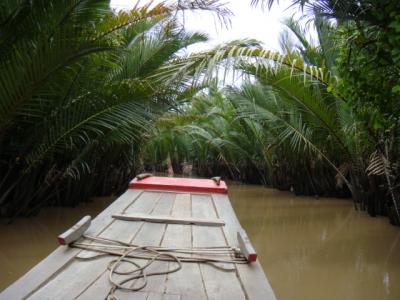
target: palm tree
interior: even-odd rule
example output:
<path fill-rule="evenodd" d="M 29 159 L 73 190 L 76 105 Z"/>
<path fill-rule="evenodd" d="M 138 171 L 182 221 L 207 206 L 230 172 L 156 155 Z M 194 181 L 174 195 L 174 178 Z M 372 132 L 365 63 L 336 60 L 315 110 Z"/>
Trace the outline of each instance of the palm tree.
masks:
<path fill-rule="evenodd" d="M 399 112 L 398 98 L 400 87 L 399 41 L 400 35 L 397 29 L 399 25 L 398 16 L 400 12 L 400 5 L 398 1 L 340 1 L 322 0 L 306 1 L 296 0 L 291 2 L 301 7 L 311 20 L 315 19 L 318 30 L 318 20 L 332 20 L 339 30 L 336 30 L 337 54 L 335 64 L 336 73 L 342 80 L 336 88 L 347 100 L 352 109 L 356 119 L 363 128 L 365 143 L 363 158 L 363 169 L 359 171 L 360 182 L 366 195 L 370 202 L 371 214 L 375 214 L 373 206 L 380 206 L 382 201 L 392 223 L 400 224 L 400 193 L 399 188 L 400 174 L 397 166 L 399 143 L 399 124 L 395 120 Z M 273 1 L 260 1 L 254 0 L 253 4 L 272 5 Z M 386 199 L 383 201 L 376 200 L 380 198 Z"/>
<path fill-rule="evenodd" d="M 331 69 L 335 62 L 335 52 L 329 47 L 339 41 L 333 24 L 322 18 L 316 19 L 320 45 L 314 46 L 308 41 L 303 30 L 292 20 L 287 21 L 288 28 L 297 36 L 296 47 L 290 48 L 283 40 L 283 54 L 265 50 L 256 41 L 236 41 L 218 47 L 214 50 L 181 58 L 164 68 L 160 75 L 164 79 L 179 78 L 181 71 L 190 72 L 202 80 L 213 79 L 221 67 L 232 67 L 246 74 L 253 82 L 244 84 L 240 90 L 232 89 L 221 98 L 230 99 L 221 107 L 234 107 L 234 111 L 221 122 L 222 112 L 214 113 L 218 106 L 212 93 L 202 100 L 209 109 L 195 111 L 208 117 L 204 120 L 194 119 L 185 128 L 184 134 L 192 139 L 197 156 L 210 163 L 219 157 L 230 170 L 243 170 L 242 162 L 244 157 L 253 157 L 243 164 L 256 165 L 271 168 L 268 178 L 277 180 L 276 172 L 289 174 L 283 179 L 294 185 L 310 186 L 314 193 L 321 194 L 324 190 L 337 191 L 337 186 L 346 185 L 361 208 L 367 208 L 371 214 L 388 212 L 394 206 L 392 220 L 396 223 L 398 204 L 396 193 L 390 193 L 392 205 L 387 202 L 387 196 L 373 192 L 383 182 L 371 176 L 384 175 L 387 185 L 387 191 L 394 191 L 394 168 L 385 157 L 375 152 L 375 139 L 341 91 L 340 80 Z M 242 123 L 250 122 L 256 128 L 260 128 L 264 138 L 260 139 L 248 134 L 248 127 L 236 127 Z M 258 140 L 262 141 L 265 156 L 258 155 L 264 163 L 260 164 L 250 150 Z M 253 142 L 246 146 L 245 140 Z M 297 160 L 300 154 L 303 161 Z M 234 138 L 241 135 L 241 139 Z"/>
<path fill-rule="evenodd" d="M 149 143 L 144 149 L 144 158 L 148 161 L 164 161 L 170 156 L 176 165 L 184 161 L 192 163 L 200 175 L 207 176 L 213 176 L 220 172 L 227 172 L 232 177 L 240 179 L 255 179 L 254 174 L 249 174 L 248 170 L 258 170 L 264 183 L 266 183 L 265 174 L 261 171 L 265 169 L 259 163 L 264 161 L 258 156 L 263 155 L 262 132 L 257 124 L 248 120 L 239 120 L 235 121 L 236 115 L 235 107 L 228 97 L 228 91 L 219 91 L 214 87 L 209 90 L 209 94 L 204 92 L 196 95 L 188 106 L 177 112 L 171 112 L 165 115 L 156 123 L 157 129 L 149 139 Z M 258 139 L 259 148 L 254 144 Z"/>
<path fill-rule="evenodd" d="M 176 11 L 188 9 L 200 9 L 212 11 L 224 20 L 228 12 L 216 0 L 194 1 L 180 1 L 176 4 L 138 5 L 130 12 L 112 12 L 107 1 L 37 1 L 6 1 L 1 4 L 0 77 L 0 189 L 1 193 L 0 202 L 2 215 L 30 214 L 47 203 L 74 204 L 97 192 L 102 183 L 107 182 L 107 192 L 117 191 L 125 185 L 137 166 L 139 145 L 156 114 L 168 109 L 187 88 L 189 80 L 169 82 L 164 84 L 156 83 L 158 70 L 175 57 L 178 51 L 190 44 L 206 38 L 200 34 L 186 34 L 175 20 Z"/>

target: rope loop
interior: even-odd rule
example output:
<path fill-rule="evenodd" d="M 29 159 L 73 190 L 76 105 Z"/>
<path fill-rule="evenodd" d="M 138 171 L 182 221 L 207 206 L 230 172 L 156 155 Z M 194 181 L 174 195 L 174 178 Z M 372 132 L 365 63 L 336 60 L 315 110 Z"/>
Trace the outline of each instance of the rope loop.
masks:
<path fill-rule="evenodd" d="M 115 293 L 117 289 L 129 291 L 138 291 L 142 289 L 146 286 L 150 276 L 163 275 L 179 271 L 182 267 L 182 262 L 206 263 L 220 270 L 228 272 L 235 271 L 235 267 L 231 268 L 225 268 L 218 264 L 240 264 L 247 263 L 246 259 L 238 253 L 238 249 L 230 246 L 212 247 L 198 247 L 184 248 L 172 247 L 140 246 L 113 239 L 89 236 L 86 235 L 83 237 L 94 242 L 90 243 L 78 242 L 69 245 L 73 247 L 100 253 L 95 258 L 105 255 L 113 255 L 118 257 L 108 263 L 107 269 L 109 270 L 109 282 L 113 285 L 105 299 L 108 300 L 117 300 Z M 165 261 L 170 262 L 167 270 L 148 272 L 148 268 L 156 261 Z M 139 264 L 135 259 L 141 259 L 148 260 L 143 265 Z M 117 280 L 115 275 L 119 275 L 122 279 Z"/>

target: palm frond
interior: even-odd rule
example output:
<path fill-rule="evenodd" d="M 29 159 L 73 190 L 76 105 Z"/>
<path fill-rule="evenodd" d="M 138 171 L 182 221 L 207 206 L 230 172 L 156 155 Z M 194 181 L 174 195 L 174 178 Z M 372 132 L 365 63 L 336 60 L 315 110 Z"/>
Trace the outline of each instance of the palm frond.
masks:
<path fill-rule="evenodd" d="M 392 177 L 392 173 L 391 169 L 392 169 L 391 165 L 388 159 L 382 154 L 377 151 L 376 151 L 371 154 L 369 164 L 365 170 L 368 176 L 375 175 L 379 176 L 384 175 L 388 175 L 386 176 Z"/>
<path fill-rule="evenodd" d="M 293 71 L 302 72 L 304 77 L 310 77 L 327 86 L 335 84 L 337 79 L 329 70 L 316 66 L 306 64 L 301 58 L 292 55 L 292 53 L 284 55 L 277 52 L 266 50 L 255 44 L 253 40 L 241 40 L 217 47 L 213 50 L 201 53 L 192 54 L 175 60 L 168 65 L 161 69 L 157 76 L 156 80 L 161 81 L 170 81 L 179 80 L 185 74 L 191 74 L 196 78 L 214 78 L 220 68 L 224 68 L 224 72 L 239 65 L 251 62 L 254 66 L 258 67 L 274 69 L 278 67 L 286 67 Z"/>

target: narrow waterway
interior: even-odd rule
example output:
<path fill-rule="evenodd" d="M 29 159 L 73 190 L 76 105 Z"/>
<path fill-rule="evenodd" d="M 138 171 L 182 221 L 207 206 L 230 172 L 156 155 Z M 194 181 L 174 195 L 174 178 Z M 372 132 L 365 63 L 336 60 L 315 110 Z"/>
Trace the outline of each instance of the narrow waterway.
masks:
<path fill-rule="evenodd" d="M 230 198 L 241 223 L 246 230 L 259 254 L 262 265 L 279 300 L 311 300 L 315 299 L 334 300 L 367 300 L 400 299 L 400 228 L 391 226 L 386 218 L 371 218 L 364 212 L 355 211 L 351 201 L 342 199 L 302 197 L 296 197 L 289 193 L 248 185 L 231 186 Z"/>
<path fill-rule="evenodd" d="M 236 212 L 243 226 L 247 231 L 259 255 L 262 265 L 279 300 L 311 300 L 315 299 L 334 300 L 353 300 L 400 299 L 400 229 L 389 225 L 386 218 L 370 218 L 366 213 L 354 211 L 351 201 L 340 199 L 317 199 L 309 197 L 296 197 L 289 193 L 250 185 L 240 185 L 229 183 L 229 195 Z M 0 275 L 0 290 L 6 287 L 44 257 L 57 246 L 56 236 L 70 226 L 85 214 L 95 215 L 106 207 L 113 199 L 109 198 L 100 198 L 75 208 L 53 208 L 44 210 L 36 217 L 16 220 L 12 225 L 1 224 L 0 261 L 2 268 Z"/>

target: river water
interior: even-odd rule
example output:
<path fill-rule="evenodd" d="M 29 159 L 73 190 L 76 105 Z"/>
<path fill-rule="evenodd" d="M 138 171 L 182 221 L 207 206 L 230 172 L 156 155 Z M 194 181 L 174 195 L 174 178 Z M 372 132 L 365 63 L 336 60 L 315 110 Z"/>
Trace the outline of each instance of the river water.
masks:
<path fill-rule="evenodd" d="M 371 218 L 364 212 L 355 211 L 351 201 L 345 199 L 301 197 L 296 197 L 288 192 L 282 192 L 254 185 L 243 185 L 229 183 L 229 195 L 240 222 L 246 230 L 259 255 L 260 260 L 278 300 L 320 300 L 367 300 L 400 299 L 400 229 L 390 225 L 386 218 Z M 54 208 L 44 209 L 37 217 L 17 219 L 12 225 L 1 224 L 0 255 L 0 264 L 2 268 L 0 275 L 0 290 L 6 287 L 57 247 L 56 236 L 70 226 L 85 214 L 96 215 L 112 202 L 113 198 L 99 198 L 75 208 Z"/>

